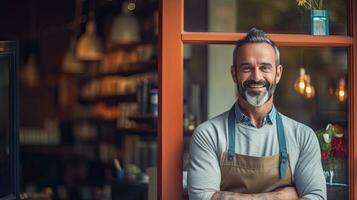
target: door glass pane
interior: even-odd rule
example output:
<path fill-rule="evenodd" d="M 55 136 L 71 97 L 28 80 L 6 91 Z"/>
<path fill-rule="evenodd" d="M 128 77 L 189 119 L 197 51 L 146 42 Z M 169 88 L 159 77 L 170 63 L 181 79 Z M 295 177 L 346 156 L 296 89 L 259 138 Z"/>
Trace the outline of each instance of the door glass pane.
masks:
<path fill-rule="evenodd" d="M 322 8 L 327 11 L 327 15 L 320 12 L 315 13 L 321 17 L 316 16 L 312 19 L 310 14 L 310 10 L 298 5 L 297 1 L 293 0 L 275 0 L 273 1 L 267 0 L 199 0 L 195 1 L 185 0 L 184 15 L 184 27 L 185 31 L 200 32 L 247 32 L 250 28 L 255 27 L 270 33 L 310 34 L 337 35 L 347 35 L 347 0 L 342 0 L 330 1 L 322 0 Z M 305 0 L 308 2 L 319 2 L 319 0 Z M 325 33 L 318 31 L 321 30 L 329 30 Z M 311 24 L 314 28 L 314 34 L 311 30 Z M 315 22 L 312 25 L 311 21 Z"/>
<path fill-rule="evenodd" d="M 347 100 L 348 94 L 347 81 L 347 48 L 317 47 L 279 47 L 281 56 L 281 63 L 283 67 L 283 73 L 274 95 L 274 104 L 278 111 L 287 116 L 312 128 L 319 142 L 325 178 L 327 182 L 328 199 L 347 199 L 348 191 L 348 164 L 347 155 L 348 133 L 348 121 Z M 191 130 L 203 122 L 216 116 L 230 109 L 237 97 L 236 87 L 231 77 L 230 70 L 233 60 L 233 45 L 185 45 L 184 76 L 184 122 L 185 130 Z M 186 160 L 190 136 L 186 134 L 187 141 L 185 147 Z M 188 169 L 186 164 L 183 169 Z"/>
<path fill-rule="evenodd" d="M 10 194 L 10 154 L 9 131 L 10 127 L 9 120 L 9 106 L 10 108 L 9 99 L 9 73 L 10 61 L 9 56 L 4 56 L 0 55 L 0 197 L 6 196 Z"/>

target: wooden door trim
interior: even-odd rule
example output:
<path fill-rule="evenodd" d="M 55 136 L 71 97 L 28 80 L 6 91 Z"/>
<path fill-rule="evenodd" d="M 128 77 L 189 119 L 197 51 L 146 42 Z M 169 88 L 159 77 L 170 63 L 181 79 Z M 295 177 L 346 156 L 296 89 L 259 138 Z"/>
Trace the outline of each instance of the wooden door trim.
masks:
<path fill-rule="evenodd" d="M 158 129 L 159 133 L 158 142 L 158 198 L 162 200 L 177 200 L 181 198 L 183 193 L 182 178 L 183 132 L 183 44 L 181 38 L 181 34 L 183 31 L 183 0 L 160 0 L 160 36 L 159 47 L 160 51 L 159 60 L 159 116 Z"/>
<path fill-rule="evenodd" d="M 267 34 L 268 37 L 274 41 L 277 45 L 282 46 L 320 46 L 341 47 L 345 47 L 353 45 L 353 38 L 349 36 L 325 36 L 307 35 L 281 34 Z M 234 44 L 238 40 L 243 38 L 247 33 L 238 33 L 204 32 L 183 32 L 181 35 L 183 43 L 198 44 Z"/>

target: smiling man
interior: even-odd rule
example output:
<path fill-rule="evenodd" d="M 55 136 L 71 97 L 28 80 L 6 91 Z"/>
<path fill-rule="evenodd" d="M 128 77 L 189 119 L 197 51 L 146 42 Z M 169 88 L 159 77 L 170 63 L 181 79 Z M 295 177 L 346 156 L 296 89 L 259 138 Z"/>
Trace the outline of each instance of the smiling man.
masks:
<path fill-rule="evenodd" d="M 190 152 L 190 161 L 188 173 L 188 182 L 189 196 L 191 200 L 202 199 L 225 199 L 229 200 L 242 199 L 278 199 L 282 200 L 305 199 L 317 200 L 326 199 L 326 184 L 322 169 L 319 145 L 316 137 L 312 129 L 280 113 L 274 106 L 273 101 L 275 88 L 279 82 L 283 72 L 278 47 L 266 36 L 263 31 L 253 28 L 248 33 L 244 39 L 238 41 L 233 53 L 233 64 L 231 68 L 231 74 L 234 82 L 237 86 L 239 97 L 230 110 L 201 124 L 195 131 L 191 141 Z"/>

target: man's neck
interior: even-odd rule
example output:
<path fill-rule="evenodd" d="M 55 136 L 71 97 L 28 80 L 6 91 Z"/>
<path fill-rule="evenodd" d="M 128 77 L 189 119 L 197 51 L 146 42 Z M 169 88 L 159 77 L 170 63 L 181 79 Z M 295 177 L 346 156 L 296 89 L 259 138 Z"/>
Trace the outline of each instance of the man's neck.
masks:
<path fill-rule="evenodd" d="M 264 119 L 271 110 L 273 105 L 273 97 L 271 97 L 265 104 L 259 107 L 255 107 L 251 105 L 243 99 L 241 98 L 238 99 L 238 101 L 241 111 L 245 114 L 250 118 L 252 124 L 259 128 L 263 125 L 263 121 Z"/>

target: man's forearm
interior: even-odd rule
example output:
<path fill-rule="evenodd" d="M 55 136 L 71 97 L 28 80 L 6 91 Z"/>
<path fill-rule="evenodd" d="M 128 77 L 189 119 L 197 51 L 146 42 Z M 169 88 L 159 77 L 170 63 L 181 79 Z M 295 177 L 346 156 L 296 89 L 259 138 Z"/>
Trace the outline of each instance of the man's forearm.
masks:
<path fill-rule="evenodd" d="M 281 190 L 277 191 L 265 193 L 255 194 L 247 194 L 230 192 L 226 192 L 222 191 L 218 192 L 215 192 L 211 199 L 212 200 L 291 200 L 298 199 L 292 195 L 287 195 L 286 191 L 282 191 Z M 307 198 L 301 197 L 303 198 L 299 198 L 298 200 L 310 200 Z"/>
<path fill-rule="evenodd" d="M 217 192 L 212 196 L 211 200 L 284 200 L 286 199 L 284 193 L 280 191 L 270 192 L 266 193 L 252 194 L 248 194 L 238 193 L 219 191 L 221 192 Z M 293 199 L 288 199 L 291 200 Z"/>

